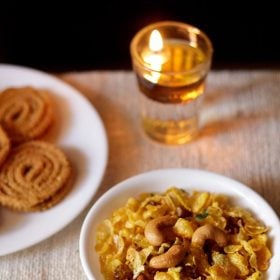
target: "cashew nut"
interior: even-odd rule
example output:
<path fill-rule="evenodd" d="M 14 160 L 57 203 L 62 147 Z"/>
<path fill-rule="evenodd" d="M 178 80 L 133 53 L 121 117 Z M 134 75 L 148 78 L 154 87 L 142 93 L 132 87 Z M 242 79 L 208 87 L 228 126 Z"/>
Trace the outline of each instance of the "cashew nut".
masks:
<path fill-rule="evenodd" d="M 159 217 L 152 220 L 147 223 L 144 233 L 146 238 L 152 245 L 157 246 L 161 245 L 164 242 L 173 234 L 167 229 L 171 227 L 176 223 L 176 217 L 175 217 L 167 215 L 165 216 Z M 161 230 L 166 227 L 165 231 Z"/>
<path fill-rule="evenodd" d="M 202 226 L 195 230 L 195 232 L 193 234 L 191 244 L 199 247 L 203 247 L 204 244 L 207 239 L 210 239 L 216 241 L 216 242 L 220 247 L 224 247 L 227 243 L 227 240 L 225 232 L 218 228 L 210 224 L 205 224 L 207 225 Z"/>
<path fill-rule="evenodd" d="M 186 251 L 186 248 L 182 245 L 173 245 L 167 252 L 158 256 L 151 258 L 150 263 L 149 262 L 150 267 L 157 269 L 163 269 L 167 268 L 174 267 L 180 263 L 183 259 L 185 255 Z"/>

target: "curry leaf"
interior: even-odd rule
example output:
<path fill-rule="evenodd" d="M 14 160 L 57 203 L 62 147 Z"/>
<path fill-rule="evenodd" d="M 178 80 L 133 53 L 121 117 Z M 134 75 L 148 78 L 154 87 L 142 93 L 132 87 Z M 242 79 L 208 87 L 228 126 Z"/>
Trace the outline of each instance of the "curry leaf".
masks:
<path fill-rule="evenodd" d="M 197 221 L 200 221 L 204 219 L 209 215 L 207 211 L 204 212 L 196 215 L 195 218 Z"/>

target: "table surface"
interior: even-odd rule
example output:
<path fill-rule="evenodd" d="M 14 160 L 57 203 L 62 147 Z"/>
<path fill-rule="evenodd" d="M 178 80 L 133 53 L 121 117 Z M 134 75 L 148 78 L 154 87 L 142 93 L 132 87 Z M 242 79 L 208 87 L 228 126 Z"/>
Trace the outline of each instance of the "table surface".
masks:
<path fill-rule="evenodd" d="M 279 215 L 280 211 L 280 140 L 279 136 L 280 126 L 280 71 L 214 71 L 210 73 L 202 111 L 202 128 L 200 137 L 194 141 L 180 146 L 168 146 L 159 144 L 152 141 L 145 136 L 139 124 L 136 80 L 131 72 L 119 71 L 67 73 L 58 76 L 62 79 L 78 89 L 90 100 L 99 113 L 104 123 L 108 136 L 110 153 L 106 172 L 97 194 L 85 211 L 63 230 L 37 245 L 16 253 L 0 257 L 0 279 L 26 279 L 30 280 L 63 279 L 86 279 L 80 263 L 78 243 L 81 226 L 87 212 L 97 198 L 115 184 L 133 175 L 154 169 L 175 167 L 198 168 L 219 173 L 240 181 L 254 189 L 268 201 Z"/>

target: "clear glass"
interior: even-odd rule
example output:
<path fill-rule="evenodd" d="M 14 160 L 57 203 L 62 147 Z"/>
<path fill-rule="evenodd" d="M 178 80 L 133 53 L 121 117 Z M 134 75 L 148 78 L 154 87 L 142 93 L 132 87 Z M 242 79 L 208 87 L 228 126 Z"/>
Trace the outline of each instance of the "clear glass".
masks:
<path fill-rule="evenodd" d="M 137 77 L 141 107 L 141 118 L 144 129 L 148 136 L 157 141 L 168 144 L 183 144 L 195 139 L 199 132 L 199 112 L 205 88 L 205 84 L 207 75 L 211 66 L 213 49 L 210 39 L 200 30 L 190 25 L 178 22 L 167 21 L 165 22 L 160 22 L 147 26 L 138 32 L 131 41 L 130 49 L 134 71 Z M 157 61 L 152 63 L 146 59 L 151 52 L 149 48 L 149 42 L 151 34 L 153 30 L 158 30 L 162 36 L 163 40 L 163 48 L 159 51 L 152 52 L 153 57 L 160 58 L 159 66 Z"/>

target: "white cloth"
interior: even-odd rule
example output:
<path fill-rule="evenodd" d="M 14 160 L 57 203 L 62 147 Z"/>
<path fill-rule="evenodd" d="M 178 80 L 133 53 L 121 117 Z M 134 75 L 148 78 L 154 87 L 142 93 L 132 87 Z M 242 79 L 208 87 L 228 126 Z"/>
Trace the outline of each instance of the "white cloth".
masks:
<path fill-rule="evenodd" d="M 263 196 L 279 214 L 280 210 L 280 133 L 280 71 L 212 71 L 209 77 L 205 100 L 202 110 L 202 119 L 204 126 L 198 139 L 190 143 L 180 146 L 167 146 L 158 144 L 148 139 L 144 134 L 139 124 L 138 112 L 139 106 L 137 99 L 138 90 L 135 77 L 131 72 L 113 71 L 101 72 L 67 73 L 59 76 L 82 92 L 94 105 L 104 122 L 108 134 L 110 154 L 106 174 L 97 194 L 85 211 L 69 225 L 60 232 L 48 239 L 28 249 L 0 258 L 0 279 L 31 280 L 45 280 L 54 279 L 63 280 L 86 279 L 80 263 L 78 243 L 81 225 L 89 208 L 100 195 L 115 184 L 135 174 L 158 168 L 183 167 L 199 168 L 220 173 L 240 181 L 251 187 Z"/>

